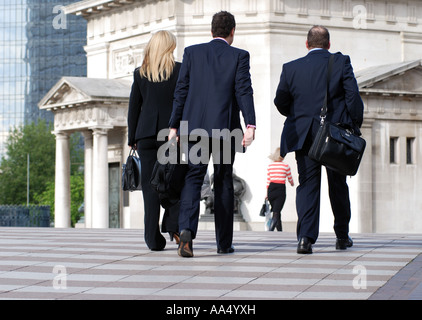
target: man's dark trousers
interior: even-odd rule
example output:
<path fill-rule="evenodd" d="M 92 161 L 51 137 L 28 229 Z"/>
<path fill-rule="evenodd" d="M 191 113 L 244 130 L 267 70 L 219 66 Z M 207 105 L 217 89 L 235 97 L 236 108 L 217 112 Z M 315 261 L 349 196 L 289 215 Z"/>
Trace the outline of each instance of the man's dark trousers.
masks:
<path fill-rule="evenodd" d="M 298 240 L 304 237 L 310 238 L 313 244 L 317 240 L 319 232 L 320 208 L 321 165 L 308 157 L 310 144 L 306 142 L 304 148 L 295 152 L 299 179 L 299 185 L 296 190 L 296 204 L 298 217 L 297 230 L 297 234 Z M 348 186 L 346 182 L 346 176 L 337 173 L 327 168 L 327 175 L 329 191 L 329 196 L 334 217 L 334 230 L 338 239 L 348 239 L 349 225 L 351 214 Z"/>
<path fill-rule="evenodd" d="M 233 176 L 233 166 L 235 155 L 234 149 L 223 145 L 227 142 L 220 141 L 218 150 L 212 150 L 213 142 L 211 138 L 209 140 L 209 148 L 206 152 L 213 156 L 214 180 L 214 213 L 217 248 L 222 249 L 231 248 L 233 237 L 234 199 Z M 201 190 L 207 170 L 209 157 L 206 162 L 192 163 L 189 158 L 189 167 L 185 179 L 185 184 L 181 193 L 179 224 L 180 231 L 188 228 L 192 233 L 192 239 L 196 237 L 199 219 L 199 214 L 201 194 Z M 222 150 L 230 152 L 230 163 L 225 163 L 226 157 L 223 158 Z M 189 141 L 188 146 L 189 154 L 191 150 L 197 143 Z"/>

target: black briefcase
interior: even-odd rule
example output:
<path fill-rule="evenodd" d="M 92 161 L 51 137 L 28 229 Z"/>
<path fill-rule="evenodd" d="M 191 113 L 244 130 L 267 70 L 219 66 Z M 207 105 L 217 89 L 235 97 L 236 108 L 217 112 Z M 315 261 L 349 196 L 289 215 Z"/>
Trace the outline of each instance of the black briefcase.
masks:
<path fill-rule="evenodd" d="M 354 134 L 352 128 L 339 124 L 335 124 L 328 122 L 323 122 L 312 145 L 308 155 L 311 159 L 320 163 L 330 169 L 344 175 L 354 176 L 357 172 L 366 147 L 366 141 L 362 138 Z"/>
<path fill-rule="evenodd" d="M 328 66 L 327 77 L 327 90 L 323 106 L 321 110 L 320 118 L 321 120 L 319 129 L 308 154 L 309 158 L 319 163 L 332 170 L 344 175 L 354 176 L 357 172 L 366 146 L 366 141 L 362 138 L 355 134 L 353 128 L 344 124 L 334 124 L 324 120 L 327 114 L 328 96 L 329 85 L 334 56 L 331 55 Z"/>

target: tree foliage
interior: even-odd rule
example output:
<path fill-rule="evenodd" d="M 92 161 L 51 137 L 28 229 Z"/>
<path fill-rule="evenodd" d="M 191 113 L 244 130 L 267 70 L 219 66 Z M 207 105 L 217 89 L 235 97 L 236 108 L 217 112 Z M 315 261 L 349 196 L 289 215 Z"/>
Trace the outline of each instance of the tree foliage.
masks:
<path fill-rule="evenodd" d="M 34 195 L 44 191 L 48 182 L 54 180 L 55 170 L 55 136 L 51 133 L 53 125 L 48 125 L 45 121 L 41 121 L 36 124 L 34 123 L 14 128 L 10 133 L 8 141 L 6 143 L 6 155 L 2 157 L 0 168 L 1 172 L 0 177 L 0 204 L 6 204 L 23 205 L 27 203 L 27 178 L 28 154 L 29 156 L 29 169 L 30 173 L 29 180 L 29 202 L 34 204 Z"/>
<path fill-rule="evenodd" d="M 84 201 L 84 178 L 82 173 L 76 173 L 70 176 L 71 200 L 71 224 L 73 228 L 83 214 L 79 212 L 79 208 Z M 48 182 L 45 190 L 43 193 L 35 195 L 35 200 L 37 204 L 50 206 L 50 211 L 52 216 L 51 219 L 54 219 L 55 197 L 55 184 L 53 180 L 52 182 Z"/>
<path fill-rule="evenodd" d="M 33 123 L 15 128 L 10 131 L 9 138 L 6 144 L 6 154 L 2 157 L 0 165 L 0 204 L 15 205 L 27 205 L 27 178 L 28 154 L 29 156 L 29 203 L 33 205 L 49 205 L 53 217 L 54 217 L 55 152 L 55 136 L 51 133 L 53 129 L 52 124 L 48 125 L 45 121 L 41 120 L 37 123 Z M 80 146 L 81 134 L 72 134 L 70 142 L 71 178 L 71 220 L 73 225 L 78 221 L 81 215 L 77 210 L 84 201 L 84 193 L 83 166 L 83 150 Z"/>

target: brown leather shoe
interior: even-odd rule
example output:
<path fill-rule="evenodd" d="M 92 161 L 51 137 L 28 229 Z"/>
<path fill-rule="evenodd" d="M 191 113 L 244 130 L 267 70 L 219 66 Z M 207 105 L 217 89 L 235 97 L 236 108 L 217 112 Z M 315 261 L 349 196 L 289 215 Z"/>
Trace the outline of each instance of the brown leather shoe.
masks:
<path fill-rule="evenodd" d="M 193 252 L 192 243 L 192 235 L 190 230 L 182 230 L 181 234 L 180 235 L 180 241 L 178 249 L 178 252 L 179 256 L 184 257 L 192 257 L 194 256 Z"/>
<path fill-rule="evenodd" d="M 170 240 L 171 241 L 175 240 L 176 244 L 179 244 L 180 242 L 180 235 L 176 232 L 169 232 Z"/>

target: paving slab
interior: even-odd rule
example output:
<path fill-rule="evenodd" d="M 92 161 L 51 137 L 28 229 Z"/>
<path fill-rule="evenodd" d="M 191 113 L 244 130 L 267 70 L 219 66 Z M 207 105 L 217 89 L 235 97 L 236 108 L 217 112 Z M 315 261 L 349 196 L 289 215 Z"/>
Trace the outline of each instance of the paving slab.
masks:
<path fill-rule="evenodd" d="M 0 228 L 0 299 L 73 300 L 157 300 L 170 301 L 208 300 L 213 301 L 240 300 L 422 300 L 422 234 L 352 234 L 354 246 L 343 251 L 335 250 L 335 235 L 323 232 L 314 247 L 311 255 L 296 254 L 296 237 L 294 233 L 276 232 L 234 231 L 235 253 L 222 255 L 216 253 L 215 235 L 213 231 L 200 231 L 193 245 L 195 257 L 191 258 L 182 258 L 177 255 L 176 243 L 168 241 L 165 250 L 158 252 L 148 250 L 143 240 L 143 230 L 125 229 L 65 229 L 43 228 Z"/>

